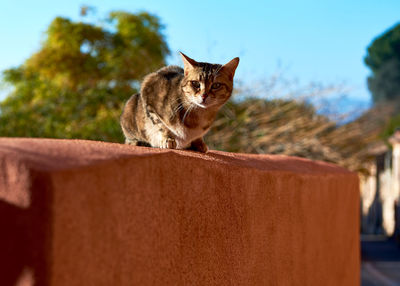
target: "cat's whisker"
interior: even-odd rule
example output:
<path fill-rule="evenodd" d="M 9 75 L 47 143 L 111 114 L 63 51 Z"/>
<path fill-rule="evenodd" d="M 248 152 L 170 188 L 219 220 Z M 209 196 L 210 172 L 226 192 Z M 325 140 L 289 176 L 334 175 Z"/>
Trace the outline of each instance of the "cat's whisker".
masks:
<path fill-rule="evenodd" d="M 222 65 L 218 67 L 213 74 L 214 77 L 217 75 L 222 68 L 223 66 Z"/>
<path fill-rule="evenodd" d="M 176 98 L 171 105 L 173 106 L 172 111 L 175 113 L 179 112 L 180 110 L 184 108 L 184 103 L 183 103 L 181 98 Z M 179 103 L 176 105 L 174 104 Z"/>
<path fill-rule="evenodd" d="M 180 110 L 178 109 L 183 108 L 183 105 L 180 101 L 179 104 L 176 106 L 175 106 L 174 110 Z"/>
<path fill-rule="evenodd" d="M 177 114 L 184 109 L 183 105 L 182 105 L 176 110 L 175 114 Z"/>
<path fill-rule="evenodd" d="M 186 118 L 186 116 L 189 115 L 194 106 L 192 105 L 190 105 L 188 109 L 186 111 L 183 117 L 182 121 L 183 125 Z"/>
<path fill-rule="evenodd" d="M 181 103 L 179 104 L 174 108 L 173 109 L 173 113 L 171 119 L 172 120 L 178 115 L 180 111 L 184 108 L 182 104 Z"/>

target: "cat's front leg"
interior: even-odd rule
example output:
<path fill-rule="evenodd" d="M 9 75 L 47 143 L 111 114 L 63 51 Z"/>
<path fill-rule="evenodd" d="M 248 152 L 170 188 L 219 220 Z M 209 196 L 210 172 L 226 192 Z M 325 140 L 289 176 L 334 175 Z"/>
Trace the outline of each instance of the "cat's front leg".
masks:
<path fill-rule="evenodd" d="M 164 126 L 162 122 L 155 114 L 156 113 L 148 112 L 149 120 L 146 122 L 145 129 L 146 136 L 152 147 L 155 147 L 165 149 L 176 149 L 177 144 L 170 131 Z"/>
<path fill-rule="evenodd" d="M 132 138 L 126 138 L 125 143 L 126 144 L 136 146 L 152 147 L 151 146 L 149 143 Z"/>
<path fill-rule="evenodd" d="M 137 146 L 139 141 L 136 139 L 130 138 L 126 138 L 125 143 L 126 144 L 130 145 Z"/>
<path fill-rule="evenodd" d="M 199 138 L 191 142 L 191 144 L 187 149 L 187 150 L 198 151 L 196 152 L 206 153 L 208 151 L 208 147 L 202 138 Z"/>

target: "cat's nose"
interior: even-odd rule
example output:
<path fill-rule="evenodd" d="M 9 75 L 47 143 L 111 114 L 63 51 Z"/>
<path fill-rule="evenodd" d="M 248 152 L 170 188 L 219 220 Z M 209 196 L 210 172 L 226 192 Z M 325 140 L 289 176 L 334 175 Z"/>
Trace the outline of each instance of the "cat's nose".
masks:
<path fill-rule="evenodd" d="M 203 102 L 205 101 L 208 96 L 207 94 L 203 94 L 202 96 Z"/>

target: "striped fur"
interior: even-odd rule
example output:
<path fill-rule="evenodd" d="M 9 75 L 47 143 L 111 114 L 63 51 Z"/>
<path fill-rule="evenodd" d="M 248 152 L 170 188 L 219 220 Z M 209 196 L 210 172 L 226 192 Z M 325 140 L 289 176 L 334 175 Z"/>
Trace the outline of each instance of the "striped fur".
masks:
<path fill-rule="evenodd" d="M 146 76 L 143 81 L 140 93 L 133 95 L 127 102 L 121 116 L 120 122 L 127 144 L 164 148 L 189 149 L 205 153 L 208 149 L 202 138 L 206 134 L 214 120 L 218 111 L 231 95 L 233 87 L 233 79 L 235 71 L 239 62 L 239 58 L 235 58 L 224 65 L 197 62 L 181 53 L 184 64 L 184 69 L 177 66 L 168 66 Z"/>

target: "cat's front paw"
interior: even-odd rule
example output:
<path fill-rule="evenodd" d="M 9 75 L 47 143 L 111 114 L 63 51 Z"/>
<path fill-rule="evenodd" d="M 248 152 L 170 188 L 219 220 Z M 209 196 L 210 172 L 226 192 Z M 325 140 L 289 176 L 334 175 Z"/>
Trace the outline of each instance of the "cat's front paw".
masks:
<path fill-rule="evenodd" d="M 186 149 L 190 150 L 195 151 L 203 153 L 207 153 L 208 149 L 208 147 L 202 139 L 201 138 L 192 142 L 189 148 Z"/>
<path fill-rule="evenodd" d="M 176 143 L 175 139 L 171 138 L 168 138 L 166 141 L 167 148 L 172 149 L 176 149 L 177 144 Z"/>
<path fill-rule="evenodd" d="M 208 148 L 208 147 L 205 143 L 197 146 L 196 147 L 195 151 L 197 151 L 203 153 L 207 153 L 209 149 Z"/>
<path fill-rule="evenodd" d="M 171 138 L 167 138 L 161 145 L 160 148 L 175 149 L 176 149 L 177 144 L 176 143 L 175 139 Z"/>

